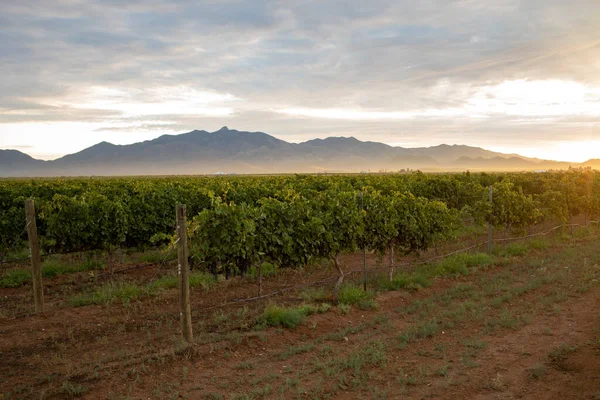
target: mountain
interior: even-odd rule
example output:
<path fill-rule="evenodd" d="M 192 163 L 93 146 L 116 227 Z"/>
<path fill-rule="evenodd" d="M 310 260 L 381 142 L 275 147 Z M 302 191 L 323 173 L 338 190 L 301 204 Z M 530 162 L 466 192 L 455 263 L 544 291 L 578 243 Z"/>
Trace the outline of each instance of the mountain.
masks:
<path fill-rule="evenodd" d="M 43 165 L 45 161 L 37 160 L 28 155 L 16 150 L 0 150 L 0 176 L 20 176 L 22 171 L 28 171 L 32 168 L 37 168 Z M 22 174 L 26 176 L 26 173 Z"/>
<path fill-rule="evenodd" d="M 156 139 L 128 145 L 119 145 L 103 142 L 76 153 L 52 161 L 42 162 L 16 150 L 0 150 L 0 176 L 166 175 L 201 174 L 220 172 L 233 173 L 347 172 L 418 169 L 429 171 L 491 170 L 526 170 L 560 168 L 568 168 L 567 164 L 528 158 L 513 154 L 503 154 L 476 147 L 457 145 L 443 145 L 419 148 L 393 147 L 382 143 L 359 140 L 353 137 L 331 137 L 324 139 L 315 139 L 300 143 L 290 143 L 261 132 L 245 132 L 224 127 L 214 132 L 197 130 L 177 135 L 164 135 Z"/>
<path fill-rule="evenodd" d="M 600 159 L 591 159 L 584 163 L 583 164 L 584 167 L 591 167 L 589 168 L 600 170 Z"/>

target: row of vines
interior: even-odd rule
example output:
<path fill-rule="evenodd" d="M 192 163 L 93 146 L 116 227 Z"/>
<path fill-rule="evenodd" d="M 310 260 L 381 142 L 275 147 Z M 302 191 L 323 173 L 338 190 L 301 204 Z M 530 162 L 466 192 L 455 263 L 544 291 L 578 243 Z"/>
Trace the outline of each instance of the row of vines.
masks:
<path fill-rule="evenodd" d="M 456 174 L 342 175 L 331 176 L 297 175 L 265 177 L 199 177 L 0 180 L 0 258 L 22 245 L 25 239 L 24 200 L 32 197 L 36 204 L 38 229 L 43 251 L 47 253 L 59 253 L 126 248 L 142 249 L 168 242 L 172 237 L 175 226 L 175 204 L 187 204 L 191 259 L 194 264 L 214 271 L 233 272 L 244 271 L 259 260 L 268 260 L 282 267 L 294 267 L 325 258 L 336 261 L 338 254 L 360 248 L 366 248 L 381 253 L 393 246 L 403 253 L 426 249 L 435 241 L 451 236 L 467 219 L 474 224 L 489 223 L 512 230 L 524 229 L 548 219 L 566 222 L 575 215 L 585 215 L 587 219 L 600 215 L 600 173 L 588 171 L 550 173 Z M 488 186 L 493 187 L 493 202 L 489 201 Z"/>

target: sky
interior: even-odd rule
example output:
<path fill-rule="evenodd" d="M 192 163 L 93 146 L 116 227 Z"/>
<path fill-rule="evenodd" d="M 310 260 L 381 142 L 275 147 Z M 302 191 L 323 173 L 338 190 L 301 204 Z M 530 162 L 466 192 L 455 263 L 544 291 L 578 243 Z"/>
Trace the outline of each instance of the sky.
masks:
<path fill-rule="evenodd" d="M 600 0 L 372 0 L 366 1 L 326 0 L 225 0 L 213 1 L 179 0 L 21 0 L 1 2 L 0 24 L 0 148 L 17 149 L 38 158 L 51 159 L 83 149 L 101 141 L 126 144 L 196 129 L 214 131 L 225 125 L 232 129 L 266 132 L 291 143 L 331 136 L 348 136 L 405 147 L 463 144 L 539 158 L 574 161 L 600 157 Z"/>

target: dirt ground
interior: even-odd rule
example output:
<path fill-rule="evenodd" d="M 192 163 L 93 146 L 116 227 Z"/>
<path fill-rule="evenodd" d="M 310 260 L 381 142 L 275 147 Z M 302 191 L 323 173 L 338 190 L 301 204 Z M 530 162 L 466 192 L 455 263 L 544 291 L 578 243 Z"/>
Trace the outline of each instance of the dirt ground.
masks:
<path fill-rule="evenodd" d="M 569 239 L 550 241 L 546 248 L 532 248 L 523 254 L 498 256 L 493 266 L 471 269 L 468 275 L 436 278 L 430 287 L 377 293 L 375 309 L 345 308 L 334 305 L 325 313 L 310 316 L 297 328 L 254 328 L 254 322 L 267 303 L 297 305 L 303 302 L 300 291 L 258 302 L 208 309 L 212 305 L 255 294 L 257 285 L 247 280 L 236 279 L 220 283 L 212 289 L 193 288 L 192 299 L 195 345 L 186 347 L 179 338 L 178 301 L 176 289 L 125 303 L 72 307 L 65 298 L 87 288 L 86 273 L 54 278 L 46 282 L 47 311 L 40 315 L 31 315 L 30 285 L 15 289 L 0 289 L 0 378 L 0 399 L 59 399 L 79 397 L 89 399 L 365 399 L 600 399 L 600 235 L 596 232 Z M 335 276 L 330 268 L 287 272 L 265 279 L 265 291 Z M 118 279 L 144 282 L 156 275 L 156 270 L 143 268 L 120 274 Z M 350 255 L 344 259 L 348 269 L 360 267 L 360 255 Z"/>

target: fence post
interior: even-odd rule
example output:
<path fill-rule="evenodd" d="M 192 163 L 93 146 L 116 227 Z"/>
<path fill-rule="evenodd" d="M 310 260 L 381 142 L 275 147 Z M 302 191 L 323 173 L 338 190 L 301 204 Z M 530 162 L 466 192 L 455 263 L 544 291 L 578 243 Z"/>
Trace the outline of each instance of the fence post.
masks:
<path fill-rule="evenodd" d="M 178 205 L 176 209 L 178 254 L 178 270 L 180 297 L 180 315 L 181 329 L 183 338 L 186 342 L 191 343 L 193 339 L 189 287 L 189 277 L 188 254 L 187 238 L 186 205 Z"/>
<path fill-rule="evenodd" d="M 257 267 L 258 277 L 259 295 L 259 297 L 262 296 L 262 263 L 259 263 Z"/>
<path fill-rule="evenodd" d="M 42 273 L 39 242 L 37 232 L 36 217 L 34 203 L 34 199 L 29 199 L 25 202 L 27 230 L 30 253 L 32 278 L 33 284 L 33 290 L 35 305 L 35 312 L 39 313 L 43 312 L 44 304 L 42 278 Z"/>
<path fill-rule="evenodd" d="M 367 289 L 367 278 L 366 259 L 366 248 L 364 244 L 363 246 L 363 289 L 366 293 Z M 364 210 L 364 206 L 363 193 L 362 190 L 360 194 L 361 206 L 361 210 Z"/>
<path fill-rule="evenodd" d="M 390 255 L 390 260 L 389 279 L 391 283 L 393 281 L 394 269 L 394 247 L 393 243 L 390 247 L 390 252 L 389 257 Z"/>
<path fill-rule="evenodd" d="M 492 226 L 491 217 L 490 215 L 490 219 L 488 222 L 488 253 L 492 254 L 493 245 L 493 241 Z M 489 189 L 489 198 L 490 204 L 493 208 L 493 188 L 490 184 Z"/>

